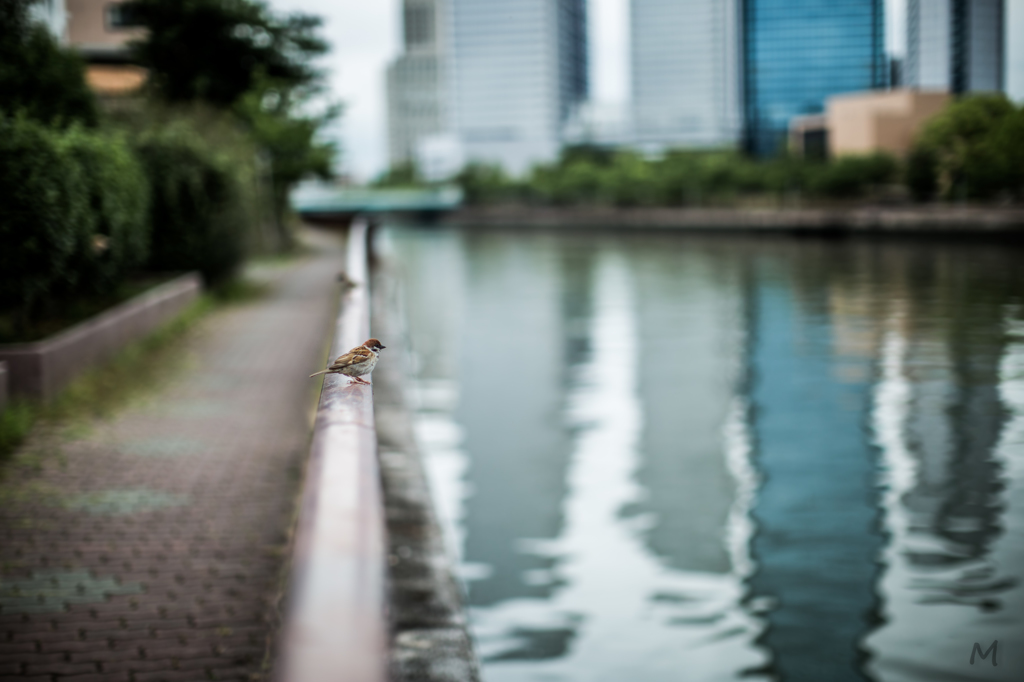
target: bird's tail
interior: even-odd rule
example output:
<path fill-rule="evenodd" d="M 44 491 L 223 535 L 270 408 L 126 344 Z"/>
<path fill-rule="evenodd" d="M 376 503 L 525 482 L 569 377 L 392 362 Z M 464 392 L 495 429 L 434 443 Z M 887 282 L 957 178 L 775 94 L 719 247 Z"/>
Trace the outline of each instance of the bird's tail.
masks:
<path fill-rule="evenodd" d="M 310 378 L 314 377 L 321 374 L 329 373 L 332 370 L 328 369 L 323 370 L 310 375 Z"/>

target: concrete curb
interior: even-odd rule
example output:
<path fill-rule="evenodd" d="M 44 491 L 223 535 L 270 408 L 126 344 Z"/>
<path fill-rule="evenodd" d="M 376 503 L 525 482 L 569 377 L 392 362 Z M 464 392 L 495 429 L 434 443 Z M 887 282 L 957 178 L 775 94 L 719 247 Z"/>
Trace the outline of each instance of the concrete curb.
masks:
<path fill-rule="evenodd" d="M 188 273 L 131 299 L 56 335 L 36 342 L 0 345 L 0 360 L 7 363 L 8 394 L 50 401 L 79 374 L 108 359 L 131 342 L 141 339 L 178 314 L 201 294 L 201 277 L 196 273 Z"/>

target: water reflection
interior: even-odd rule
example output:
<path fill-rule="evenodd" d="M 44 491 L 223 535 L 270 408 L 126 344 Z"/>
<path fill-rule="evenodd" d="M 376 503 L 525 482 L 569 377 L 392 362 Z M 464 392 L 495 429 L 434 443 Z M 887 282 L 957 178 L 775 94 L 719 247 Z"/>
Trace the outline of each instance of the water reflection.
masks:
<path fill-rule="evenodd" d="M 383 236 L 407 270 L 406 305 L 418 366 L 419 430 L 442 518 L 468 590 L 473 625 L 487 680 L 862 680 L 1021 679 L 1024 637 L 1024 349 L 1020 252 L 1000 246 L 801 241 L 394 229 Z M 969 665 L 972 645 L 999 639 L 999 667 Z"/>
<path fill-rule="evenodd" d="M 845 291 L 833 298 L 825 287 L 802 288 L 793 278 L 799 271 L 773 272 L 778 263 L 755 263 L 751 298 L 749 358 L 752 431 L 754 435 L 756 465 L 763 477 L 754 512 L 757 531 L 751 546 L 756 568 L 749 582 L 753 597 L 773 604 L 765 616 L 768 626 L 761 642 L 775 654 L 770 670 L 785 680 L 860 680 L 858 640 L 869 630 L 875 605 L 874 585 L 877 569 L 875 559 L 884 541 L 876 524 L 875 449 L 865 440 L 863 426 L 870 407 L 872 364 L 868 344 L 861 341 L 866 321 L 855 311 L 847 311 L 841 326 L 829 324 L 831 308 L 845 308 Z"/>
<path fill-rule="evenodd" d="M 471 244 L 474 258 L 468 259 L 465 286 L 465 324 L 460 341 L 459 380 L 460 401 L 454 416 L 465 432 L 464 448 L 484 456 L 469 459 L 467 476 L 472 492 L 464 509 L 464 560 L 485 570 L 473 584 L 474 603 L 485 606 L 522 598 L 549 598 L 554 586 L 549 577 L 558 557 L 522 550 L 522 542 L 556 537 L 564 525 L 562 503 L 567 491 L 566 472 L 569 464 L 571 435 L 558 416 L 564 403 L 563 357 L 561 352 L 564 322 L 557 294 L 562 271 L 552 253 L 539 254 L 522 245 L 503 245 L 485 240 Z"/>

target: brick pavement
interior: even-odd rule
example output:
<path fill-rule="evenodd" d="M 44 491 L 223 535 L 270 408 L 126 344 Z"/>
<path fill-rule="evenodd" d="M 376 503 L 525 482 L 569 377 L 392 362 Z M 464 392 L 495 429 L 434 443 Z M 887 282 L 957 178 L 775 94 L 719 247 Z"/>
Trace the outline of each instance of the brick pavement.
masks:
<path fill-rule="evenodd" d="M 187 342 L 188 361 L 172 380 L 41 458 L 38 468 L 9 466 L 0 488 L 0 681 L 136 682 L 263 679 L 302 462 L 307 451 L 314 386 L 307 374 L 323 366 L 326 339 L 336 313 L 337 274 L 343 267 L 341 242 L 328 235 L 314 235 L 315 253 L 289 265 L 265 266 L 256 274 L 270 283 L 267 297 L 221 310 L 203 320 Z"/>

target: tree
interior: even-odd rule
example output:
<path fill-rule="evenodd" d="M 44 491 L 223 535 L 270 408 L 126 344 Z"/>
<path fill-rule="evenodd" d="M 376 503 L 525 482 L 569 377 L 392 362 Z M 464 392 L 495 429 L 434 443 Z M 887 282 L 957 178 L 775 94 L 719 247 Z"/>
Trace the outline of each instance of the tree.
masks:
<path fill-rule="evenodd" d="M 133 0 L 127 5 L 148 35 L 132 45 L 138 62 L 150 71 L 150 85 L 160 97 L 171 103 L 201 102 L 232 113 L 240 119 L 269 159 L 276 227 L 282 244 L 289 245 L 292 239 L 284 220 L 290 188 L 306 174 L 329 176 L 336 151 L 333 144 L 318 140 L 319 131 L 340 114 L 340 108 L 332 105 L 319 113 L 312 113 L 312 99 L 322 92 L 323 74 L 313 66 L 313 60 L 327 51 L 329 46 L 317 33 L 322 22 L 319 17 L 296 13 L 281 18 L 271 13 L 264 4 L 255 0 Z"/>
<path fill-rule="evenodd" d="M 1014 196 L 1019 200 L 1024 199 L 1024 106 L 1019 106 L 1014 112 L 1002 118 L 984 142 L 989 149 L 987 156 L 995 160 L 994 169 L 998 175 L 998 182 L 1002 189 Z"/>
<path fill-rule="evenodd" d="M 1 0 L 0 6 L 0 109 L 12 114 L 20 112 L 42 122 L 67 125 L 77 121 L 90 125 L 96 124 L 97 114 L 94 98 L 85 81 L 83 63 L 76 54 L 59 46 L 46 28 L 31 21 L 27 10 L 34 0 Z"/>
<path fill-rule="evenodd" d="M 133 47 L 136 60 L 151 71 L 151 85 L 169 102 L 185 102 L 200 100 L 222 108 L 232 106 L 264 77 L 288 88 L 310 87 L 318 83 L 323 75 L 311 65 L 313 59 L 327 52 L 328 44 L 315 33 L 323 21 L 318 17 L 296 13 L 282 18 L 272 15 L 262 3 L 251 0 L 133 0 L 126 5 L 141 26 L 147 28 L 147 37 L 135 42 Z"/>
<path fill-rule="evenodd" d="M 987 199 L 1003 193 L 1021 193 L 1024 177 L 1020 169 L 1024 158 L 1024 110 L 1015 106 L 1003 94 L 987 94 L 966 97 L 956 101 L 929 122 L 917 140 L 918 154 L 930 154 L 934 157 L 938 184 L 942 192 L 949 198 L 964 198 Z"/>
<path fill-rule="evenodd" d="M 396 163 L 374 180 L 373 186 L 382 188 L 405 187 L 416 187 L 424 184 L 416 164 L 413 160 Z"/>
<path fill-rule="evenodd" d="M 336 149 L 334 143 L 317 140 L 318 132 L 340 114 L 340 106 L 329 106 L 319 114 L 297 112 L 309 106 L 302 90 L 290 89 L 286 85 L 262 80 L 240 99 L 234 110 L 246 122 L 254 139 L 270 155 L 273 190 L 273 204 L 279 235 L 286 245 L 290 245 L 291 236 L 283 220 L 287 210 L 289 190 L 300 180 L 310 174 L 326 178 L 331 176 Z"/>
<path fill-rule="evenodd" d="M 513 181 L 507 176 L 501 166 L 476 162 L 470 162 L 453 179 L 463 189 L 465 202 L 470 205 L 479 205 L 499 202 L 511 199 L 515 189 Z"/>

